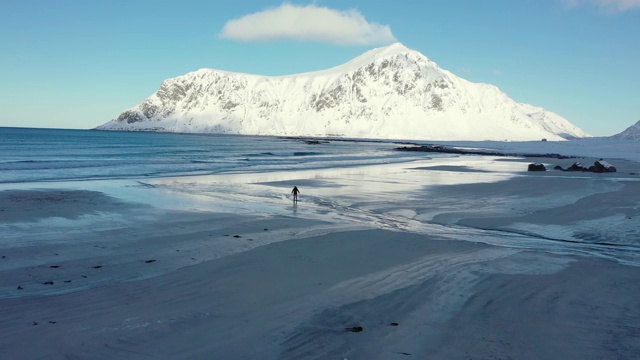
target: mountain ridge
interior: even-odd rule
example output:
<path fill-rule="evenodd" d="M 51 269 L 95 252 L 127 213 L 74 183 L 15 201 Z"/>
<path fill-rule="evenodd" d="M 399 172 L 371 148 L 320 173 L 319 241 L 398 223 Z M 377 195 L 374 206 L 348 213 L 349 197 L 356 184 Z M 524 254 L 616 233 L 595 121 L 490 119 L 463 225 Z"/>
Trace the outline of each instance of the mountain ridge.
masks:
<path fill-rule="evenodd" d="M 619 133 L 612 136 L 610 137 L 615 139 L 632 140 L 640 140 L 640 120 L 634 124 L 627 128 L 623 131 Z"/>
<path fill-rule="evenodd" d="M 205 68 L 163 81 L 158 91 L 133 108 L 127 109 L 115 119 L 96 128 L 102 130 L 128 130 L 266 135 L 399 139 L 432 140 L 538 140 L 545 138 L 556 140 L 572 137 L 585 137 L 589 135 L 559 115 L 531 105 L 517 103 L 493 85 L 470 82 L 443 69 L 421 53 L 398 43 L 371 50 L 343 64 L 324 70 L 281 76 L 265 76 Z"/>

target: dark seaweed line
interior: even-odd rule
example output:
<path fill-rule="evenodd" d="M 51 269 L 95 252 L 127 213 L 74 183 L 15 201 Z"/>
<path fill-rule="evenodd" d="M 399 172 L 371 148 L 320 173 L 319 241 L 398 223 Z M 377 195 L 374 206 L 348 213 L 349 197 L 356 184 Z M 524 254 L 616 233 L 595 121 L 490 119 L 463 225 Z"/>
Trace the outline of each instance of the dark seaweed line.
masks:
<path fill-rule="evenodd" d="M 399 151 L 416 152 L 441 153 L 465 155 L 501 156 L 502 157 L 536 157 L 545 158 L 566 159 L 577 158 L 574 156 L 567 156 L 555 153 L 537 154 L 529 154 L 507 153 L 496 152 L 488 151 L 466 150 L 452 148 L 436 145 L 423 145 L 421 146 L 411 146 L 399 147 L 395 149 Z"/>

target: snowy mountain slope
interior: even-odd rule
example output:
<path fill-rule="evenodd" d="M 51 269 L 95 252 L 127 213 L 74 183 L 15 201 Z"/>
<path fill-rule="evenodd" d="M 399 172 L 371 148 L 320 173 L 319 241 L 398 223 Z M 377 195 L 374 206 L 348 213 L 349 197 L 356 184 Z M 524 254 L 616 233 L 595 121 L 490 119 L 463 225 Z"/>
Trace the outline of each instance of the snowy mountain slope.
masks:
<path fill-rule="evenodd" d="M 640 140 L 640 120 L 633 125 L 629 127 L 620 133 L 612 136 L 610 137 L 616 139 L 633 140 Z"/>
<path fill-rule="evenodd" d="M 420 53 L 397 44 L 372 50 L 344 64 L 327 70 L 286 76 L 272 77 L 203 69 L 164 81 L 157 92 L 138 105 L 125 111 L 115 119 L 97 128 L 103 130 L 133 130 L 261 135 L 311 136 L 337 136 L 360 138 L 450 140 L 560 140 L 564 137 L 585 137 L 589 135 L 558 115 L 533 106 L 515 102 L 494 86 L 469 82 L 443 69 Z"/>

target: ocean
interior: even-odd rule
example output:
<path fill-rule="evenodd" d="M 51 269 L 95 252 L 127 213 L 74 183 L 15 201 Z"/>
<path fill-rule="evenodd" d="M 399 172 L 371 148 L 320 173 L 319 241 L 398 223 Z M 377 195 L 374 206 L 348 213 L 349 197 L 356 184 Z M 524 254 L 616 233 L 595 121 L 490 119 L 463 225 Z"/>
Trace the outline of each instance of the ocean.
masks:
<path fill-rule="evenodd" d="M 288 171 L 404 161 L 416 155 L 400 153 L 392 149 L 399 145 L 386 142 L 336 141 L 329 142 L 290 138 L 226 135 L 214 135 L 50 129 L 18 128 L 0 127 L 0 183 L 50 182 L 55 181 L 140 178 L 236 173 L 248 173 L 278 171 Z"/>

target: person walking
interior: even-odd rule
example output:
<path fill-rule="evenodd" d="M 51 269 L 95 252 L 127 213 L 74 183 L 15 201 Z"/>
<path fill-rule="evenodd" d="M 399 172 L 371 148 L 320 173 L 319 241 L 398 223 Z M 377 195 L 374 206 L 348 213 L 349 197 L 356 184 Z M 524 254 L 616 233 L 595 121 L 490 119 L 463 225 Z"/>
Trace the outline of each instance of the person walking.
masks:
<path fill-rule="evenodd" d="M 293 201 L 296 202 L 298 201 L 298 193 L 300 193 L 299 188 L 298 190 L 297 186 L 294 186 L 294 187 L 291 192 L 293 195 Z"/>

